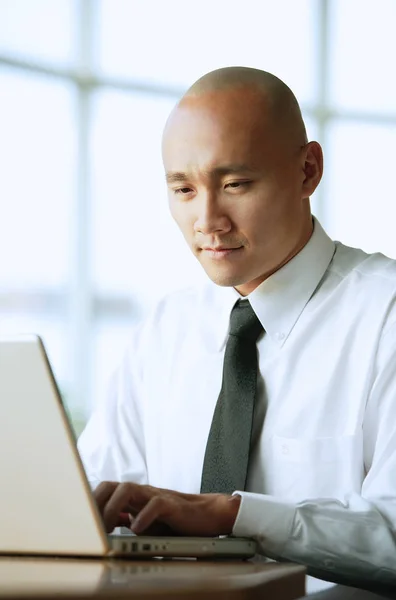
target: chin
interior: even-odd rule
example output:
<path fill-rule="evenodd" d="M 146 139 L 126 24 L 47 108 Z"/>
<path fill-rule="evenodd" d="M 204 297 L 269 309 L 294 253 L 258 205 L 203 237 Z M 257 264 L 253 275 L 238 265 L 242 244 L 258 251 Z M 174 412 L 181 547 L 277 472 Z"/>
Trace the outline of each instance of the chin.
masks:
<path fill-rule="evenodd" d="M 224 287 L 235 287 L 243 284 L 249 281 L 247 278 L 239 276 L 235 274 L 231 274 L 221 273 L 218 271 L 214 271 L 210 269 L 204 269 L 208 277 L 217 285 Z"/>

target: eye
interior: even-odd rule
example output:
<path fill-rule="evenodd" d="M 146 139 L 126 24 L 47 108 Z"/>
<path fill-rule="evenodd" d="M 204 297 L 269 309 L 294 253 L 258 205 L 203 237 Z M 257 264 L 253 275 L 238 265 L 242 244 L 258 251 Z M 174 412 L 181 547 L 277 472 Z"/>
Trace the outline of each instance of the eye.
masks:
<path fill-rule="evenodd" d="M 177 194 L 182 195 L 186 195 L 192 191 L 192 189 L 188 187 L 181 187 L 183 188 L 178 188 L 174 190 L 174 193 Z"/>
<path fill-rule="evenodd" d="M 246 181 L 234 181 L 226 183 L 224 187 L 230 189 L 237 189 L 246 187 L 252 182 L 244 180 Z"/>

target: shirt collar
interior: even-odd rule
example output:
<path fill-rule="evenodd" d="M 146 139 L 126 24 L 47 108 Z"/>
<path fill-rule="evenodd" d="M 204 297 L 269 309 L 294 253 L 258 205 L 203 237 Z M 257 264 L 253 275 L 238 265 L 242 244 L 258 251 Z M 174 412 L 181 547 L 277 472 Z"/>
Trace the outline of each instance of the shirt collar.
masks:
<path fill-rule="evenodd" d="M 251 304 L 264 329 L 274 343 L 279 346 L 283 345 L 326 271 L 333 257 L 335 250 L 335 244 L 325 232 L 315 217 L 313 235 L 302 250 L 285 265 L 277 271 L 256 288 L 248 297 Z M 221 288 L 217 286 L 211 286 L 213 294 L 212 299 L 214 321 L 214 330 L 216 337 L 216 346 L 220 350 L 226 342 L 228 333 L 230 314 L 235 302 L 241 297 L 234 288 Z"/>

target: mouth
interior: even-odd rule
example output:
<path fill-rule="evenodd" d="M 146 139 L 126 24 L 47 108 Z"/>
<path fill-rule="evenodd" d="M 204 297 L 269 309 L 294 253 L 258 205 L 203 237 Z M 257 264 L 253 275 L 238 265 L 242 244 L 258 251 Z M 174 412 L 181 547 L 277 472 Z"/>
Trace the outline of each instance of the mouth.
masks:
<path fill-rule="evenodd" d="M 201 250 L 205 255 L 212 259 L 219 260 L 238 254 L 243 248 L 243 246 L 233 248 L 221 247 L 217 247 L 213 248 L 207 247 L 203 247 Z"/>

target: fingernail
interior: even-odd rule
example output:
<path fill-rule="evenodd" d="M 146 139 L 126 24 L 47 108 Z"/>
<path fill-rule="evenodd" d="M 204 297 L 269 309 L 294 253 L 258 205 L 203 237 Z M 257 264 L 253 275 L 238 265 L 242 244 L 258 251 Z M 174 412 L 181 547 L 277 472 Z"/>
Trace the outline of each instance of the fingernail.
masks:
<path fill-rule="evenodd" d="M 131 523 L 130 527 L 131 531 L 137 534 L 139 530 L 139 527 L 140 523 L 138 519 L 134 519 L 133 523 Z"/>

